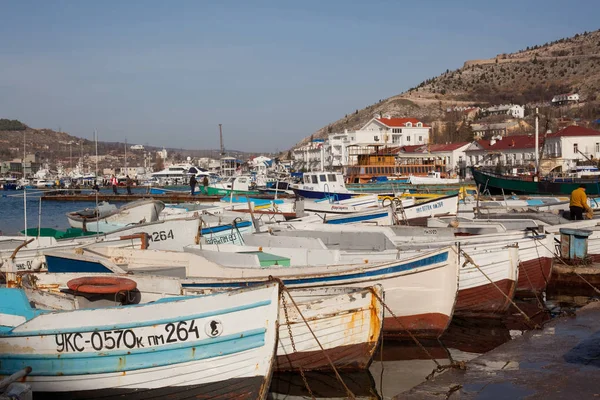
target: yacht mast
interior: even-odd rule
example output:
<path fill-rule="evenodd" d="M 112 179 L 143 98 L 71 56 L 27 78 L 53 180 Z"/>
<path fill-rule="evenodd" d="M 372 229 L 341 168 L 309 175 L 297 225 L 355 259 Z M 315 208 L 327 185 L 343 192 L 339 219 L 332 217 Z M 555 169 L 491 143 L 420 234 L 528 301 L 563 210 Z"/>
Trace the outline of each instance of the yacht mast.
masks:
<path fill-rule="evenodd" d="M 539 120 L 538 109 L 536 106 L 535 115 L 535 173 L 537 176 L 539 169 L 539 148 L 538 150 L 539 144 Z"/>

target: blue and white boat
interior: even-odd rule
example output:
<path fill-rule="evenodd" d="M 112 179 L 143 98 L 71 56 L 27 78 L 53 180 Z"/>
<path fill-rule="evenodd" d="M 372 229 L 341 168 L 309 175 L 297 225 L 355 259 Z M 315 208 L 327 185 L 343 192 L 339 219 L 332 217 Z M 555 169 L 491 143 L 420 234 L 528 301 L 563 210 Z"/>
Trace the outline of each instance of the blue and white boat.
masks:
<path fill-rule="evenodd" d="M 362 193 L 354 192 L 347 189 L 345 184 L 343 175 L 340 173 L 322 171 L 316 172 L 303 173 L 302 183 L 289 185 L 297 196 L 309 199 L 317 199 L 330 198 L 337 201 L 344 200 L 362 195 Z"/>
<path fill-rule="evenodd" d="M 98 396 L 123 395 L 147 391 L 148 396 L 164 398 L 183 393 L 205 399 L 263 399 L 267 396 L 277 342 L 279 291 L 278 283 L 269 283 L 233 291 L 206 296 L 194 296 L 163 298 L 151 303 L 53 312 L 32 308 L 24 289 L 0 288 L 0 379 L 31 366 L 31 373 L 23 379 L 37 393 L 47 393 L 55 398 L 72 397 L 86 398 Z M 161 389 L 152 395 L 152 389 Z"/>

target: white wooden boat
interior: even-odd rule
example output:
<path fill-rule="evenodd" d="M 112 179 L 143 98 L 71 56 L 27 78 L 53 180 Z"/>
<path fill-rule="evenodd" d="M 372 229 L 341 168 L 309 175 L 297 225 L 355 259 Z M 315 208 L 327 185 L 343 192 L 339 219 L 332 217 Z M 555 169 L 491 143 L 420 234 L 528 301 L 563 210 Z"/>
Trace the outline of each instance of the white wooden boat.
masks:
<path fill-rule="evenodd" d="M 200 229 L 201 220 L 196 217 L 153 222 L 126 227 L 107 233 L 103 233 L 96 235 L 57 240 L 51 237 L 27 238 L 32 241 L 17 251 L 13 260 L 9 261 L 16 248 L 26 242 L 25 236 L 5 237 L 0 238 L 0 271 L 6 271 L 7 266 L 13 263 L 17 271 L 27 271 L 43 269 L 45 265 L 44 253 L 48 250 L 69 249 L 84 246 L 93 247 L 108 246 L 140 248 L 142 244 L 142 236 L 134 240 L 130 238 L 144 234 L 148 235 L 144 246 L 158 250 L 167 250 L 182 251 L 185 246 L 197 243 L 204 235 L 211 240 L 216 241 L 221 237 L 228 239 L 234 236 L 234 243 L 241 244 L 241 234 L 251 232 L 245 224 L 238 224 L 238 230 L 209 228 Z"/>
<path fill-rule="evenodd" d="M 107 213 L 98 215 L 95 209 L 89 209 L 72 212 L 67 214 L 68 221 L 71 227 L 81 229 L 87 231 L 109 232 L 118 228 L 131 224 L 147 223 L 157 221 L 160 213 L 164 208 L 164 204 L 160 201 L 151 199 L 143 199 L 128 203 L 120 208 Z"/>
<path fill-rule="evenodd" d="M 457 178 L 442 178 L 440 172 L 430 171 L 427 176 L 418 176 L 410 175 L 408 179 L 408 183 L 415 185 L 427 185 L 450 184 L 456 184 L 461 181 Z"/>
<path fill-rule="evenodd" d="M 290 326 L 296 350 L 292 346 L 284 310 L 280 310 L 279 325 L 280 325 L 276 364 L 278 371 L 296 370 L 300 367 L 304 370 L 330 370 L 329 358 L 338 370 L 353 370 L 368 369 L 380 339 L 384 315 L 384 309 L 377 297 L 383 299 L 383 288 L 379 285 L 358 289 L 339 287 L 329 287 L 291 290 L 291 294 L 298 306 L 296 310 L 288 297 L 286 301 Z M 314 337 L 301 317 L 300 312 L 304 317 L 320 343 Z M 282 296 L 288 296 L 285 292 Z M 323 352 L 319 344 L 323 346 Z"/>
<path fill-rule="evenodd" d="M 331 370 L 330 359 L 337 369 L 346 370 L 367 369 L 370 363 L 379 341 L 383 323 L 383 307 L 378 298 L 384 298 L 381 286 L 376 285 L 372 287 L 362 288 L 330 287 L 324 288 L 292 289 L 291 294 L 299 309 L 296 308 L 287 294 L 283 294 L 285 301 L 280 302 L 282 308 L 279 320 L 279 335 L 276 365 L 278 370 L 296 370 L 299 366 L 306 370 Z M 173 295 L 177 294 L 162 277 L 146 274 L 171 275 L 185 277 L 184 269 L 176 261 L 169 265 L 145 262 L 145 257 L 151 252 L 113 252 L 105 250 L 100 252 L 79 254 L 62 252 L 52 252 L 48 253 L 50 273 L 39 273 L 34 275 L 37 287 L 50 288 L 54 291 L 64 289 L 67 281 L 81 277 L 81 273 L 72 271 L 94 271 L 93 276 L 100 276 L 108 274 L 127 277 L 136 281 L 140 290 L 144 293 L 147 301 L 152 301 L 160 291 L 164 294 Z M 299 313 L 301 312 L 319 341 L 318 343 Z M 288 327 L 288 320 L 296 348 L 292 347 Z M 193 254 L 187 254 L 187 258 L 198 259 Z M 109 257 L 98 257 L 103 254 L 113 254 Z M 197 293 L 194 289 L 186 293 Z M 50 307 L 44 298 L 45 306 Z M 320 348 L 319 343 L 323 346 L 324 352 Z M 283 308 L 287 309 L 287 318 Z"/>
<path fill-rule="evenodd" d="M 462 315 L 483 315 L 500 314 L 506 312 L 515 293 L 519 264 L 519 250 L 517 246 L 501 243 L 481 246 L 462 245 L 461 250 L 473 259 L 477 266 L 467 263 L 463 254 L 459 254 L 459 262 L 462 266 L 459 273 L 459 288 L 455 312 Z M 337 239 L 336 248 L 328 248 L 320 238 L 275 236 L 271 235 L 247 235 L 246 239 L 247 247 L 227 247 L 220 251 L 234 251 L 238 253 L 261 252 L 278 256 L 305 260 L 315 265 L 326 265 L 334 263 L 352 264 L 382 262 L 407 259 L 421 254 L 423 250 L 406 248 L 403 252 L 394 249 L 384 250 L 357 250 L 351 245 L 359 240 L 349 239 L 348 235 L 341 240 Z M 328 243 L 336 242 L 336 238 L 331 238 Z M 425 253 L 432 250 L 426 248 Z"/>
<path fill-rule="evenodd" d="M 278 298 L 278 284 L 271 283 L 210 296 L 165 298 L 153 303 L 59 312 L 46 312 L 32 308 L 23 290 L 0 288 L 0 348 L 4 349 L 0 369 L 0 376 L 9 375 L 27 366 L 33 370 L 25 379 L 35 392 L 53 393 L 56 397 L 78 395 L 82 397 L 92 396 L 99 391 L 104 395 L 124 395 L 150 389 L 161 389 L 161 396 L 168 397 L 178 393 L 193 393 L 200 398 L 218 398 L 263 399 L 267 396 L 277 338 Z"/>
<path fill-rule="evenodd" d="M 405 336 L 407 331 L 419 336 L 437 337 L 445 331 L 453 314 L 457 291 L 459 270 L 457 248 L 446 247 L 405 260 L 354 264 L 311 265 L 305 262 L 313 259 L 291 259 L 291 266 L 275 266 L 263 267 L 256 253 L 238 254 L 234 252 L 216 251 L 225 249 L 231 245 L 211 246 L 216 250 L 202 250 L 210 245 L 187 246 L 184 253 L 146 250 L 104 248 L 94 252 L 106 255 L 102 258 L 96 257 L 95 262 L 103 267 L 102 272 L 130 273 L 156 271 L 166 267 L 181 268 L 185 271 L 178 276 L 188 277 L 181 281 L 185 292 L 205 293 L 248 285 L 253 282 L 260 282 L 271 276 L 280 277 L 289 288 L 314 288 L 338 286 L 368 287 L 378 283 L 384 287 L 387 303 L 399 319 L 386 315 L 383 331 Z M 74 272 L 87 270 L 95 258 L 90 255 L 69 254 L 70 261 L 65 264 Z M 322 253 L 308 252 L 314 258 L 320 258 L 331 252 L 327 250 Z M 57 253 L 46 253 L 49 271 L 52 271 L 49 256 Z M 119 265 L 110 262 L 110 258 L 118 259 Z"/>
<path fill-rule="evenodd" d="M 303 208 L 305 212 L 310 212 L 332 214 L 345 214 L 352 213 L 379 206 L 378 196 L 375 194 L 367 194 L 361 196 L 353 197 L 342 200 L 335 200 L 331 198 L 313 199 L 307 199 L 303 200 Z"/>

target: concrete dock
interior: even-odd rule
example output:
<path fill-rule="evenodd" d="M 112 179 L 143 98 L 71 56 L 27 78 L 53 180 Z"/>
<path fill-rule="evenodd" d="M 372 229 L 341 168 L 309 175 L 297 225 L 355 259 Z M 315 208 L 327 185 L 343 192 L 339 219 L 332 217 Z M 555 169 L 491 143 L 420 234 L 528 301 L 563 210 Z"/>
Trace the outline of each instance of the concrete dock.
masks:
<path fill-rule="evenodd" d="M 487 353 L 468 362 L 466 371 L 452 369 L 440 374 L 408 391 L 395 396 L 394 399 L 567 399 L 577 399 L 600 398 L 600 302 L 593 302 L 578 310 L 575 316 L 556 318 L 546 324 L 542 330 L 529 331 Z"/>
<path fill-rule="evenodd" d="M 199 194 L 193 196 L 189 193 L 175 194 L 156 194 L 134 193 L 130 195 L 124 194 L 115 194 L 100 193 L 98 196 L 98 201 L 120 202 L 128 202 L 147 198 L 151 198 L 172 204 L 178 203 L 201 202 L 217 202 L 225 196 L 219 196 Z M 77 194 L 49 194 L 41 196 L 43 201 L 82 202 L 92 202 L 96 201 L 96 195 L 87 193 Z M 264 195 L 252 195 L 251 198 L 270 199 L 274 199 L 274 195 Z M 287 195 L 283 196 L 279 194 L 278 198 L 291 197 Z"/>

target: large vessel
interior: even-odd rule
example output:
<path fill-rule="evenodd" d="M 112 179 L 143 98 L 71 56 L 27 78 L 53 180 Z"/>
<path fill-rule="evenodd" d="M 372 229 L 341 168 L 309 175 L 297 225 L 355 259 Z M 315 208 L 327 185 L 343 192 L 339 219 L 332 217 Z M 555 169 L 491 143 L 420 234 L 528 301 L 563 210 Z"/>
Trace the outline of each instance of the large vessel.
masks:
<path fill-rule="evenodd" d="M 472 168 L 472 174 L 478 188 L 481 193 L 499 194 L 531 194 L 554 195 L 568 195 L 582 184 L 586 185 L 586 193 L 589 195 L 596 195 L 600 194 L 600 182 L 597 177 L 589 179 L 573 177 L 574 178 L 557 178 L 549 177 L 539 178 L 535 176 L 509 176 L 497 174 L 481 170 L 476 168 Z"/>

